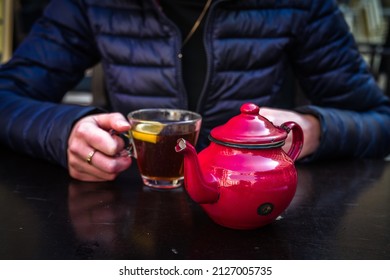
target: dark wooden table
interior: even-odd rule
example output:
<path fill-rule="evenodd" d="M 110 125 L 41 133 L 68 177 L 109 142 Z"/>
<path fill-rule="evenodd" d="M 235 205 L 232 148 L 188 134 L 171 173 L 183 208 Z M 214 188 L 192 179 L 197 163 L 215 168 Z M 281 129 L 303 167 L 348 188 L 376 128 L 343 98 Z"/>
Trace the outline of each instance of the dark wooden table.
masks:
<path fill-rule="evenodd" d="M 224 228 L 212 222 L 201 208 L 191 200 L 182 188 L 171 191 L 155 191 L 143 186 L 135 164 L 114 182 L 100 183 L 88 183 L 72 180 L 65 169 L 47 162 L 27 157 L 0 147 L 0 259 L 76 259 L 238 259 L 365 259 L 390 259 L 390 162 L 383 160 L 361 160 L 326 162 L 311 164 L 297 164 L 299 180 L 296 196 L 290 206 L 276 222 L 256 230 L 243 231 Z"/>

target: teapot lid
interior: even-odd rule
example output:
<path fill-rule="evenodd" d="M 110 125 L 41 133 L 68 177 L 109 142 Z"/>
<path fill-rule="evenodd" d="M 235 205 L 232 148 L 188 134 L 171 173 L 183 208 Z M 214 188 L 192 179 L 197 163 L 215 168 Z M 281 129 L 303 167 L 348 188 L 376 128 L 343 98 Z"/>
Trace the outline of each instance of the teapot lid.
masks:
<path fill-rule="evenodd" d="M 264 146 L 271 147 L 283 145 L 287 135 L 286 130 L 276 126 L 267 119 L 259 114 L 260 108 L 256 105 L 252 103 L 245 103 L 240 107 L 241 114 L 235 116 L 223 125 L 213 128 L 210 134 L 210 140 L 224 145 L 241 147 L 252 146 L 260 146 L 259 148 Z"/>

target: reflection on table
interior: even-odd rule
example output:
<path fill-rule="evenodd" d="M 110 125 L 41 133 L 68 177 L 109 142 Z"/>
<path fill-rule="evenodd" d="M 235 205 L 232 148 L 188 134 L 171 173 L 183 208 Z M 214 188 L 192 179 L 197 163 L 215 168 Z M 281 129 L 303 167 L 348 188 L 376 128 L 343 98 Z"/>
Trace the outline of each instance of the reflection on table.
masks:
<path fill-rule="evenodd" d="M 390 259 L 390 163 L 383 160 L 364 160 L 329 162 L 310 164 L 297 164 L 298 176 L 298 186 L 296 195 L 290 206 L 274 223 L 256 230 L 232 230 L 213 223 L 201 207 L 193 202 L 182 188 L 171 191 L 156 191 L 143 186 L 135 164 L 114 182 L 98 183 L 80 182 L 69 178 L 66 170 L 46 162 L 30 158 L 1 148 L 0 169 L 0 259 L 7 259 Z"/>

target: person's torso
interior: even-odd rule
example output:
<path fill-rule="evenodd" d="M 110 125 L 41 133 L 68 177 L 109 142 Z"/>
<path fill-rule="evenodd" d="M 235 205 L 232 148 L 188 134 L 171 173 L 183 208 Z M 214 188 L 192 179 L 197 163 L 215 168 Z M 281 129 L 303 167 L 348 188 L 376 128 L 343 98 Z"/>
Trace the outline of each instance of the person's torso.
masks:
<path fill-rule="evenodd" d="M 200 51 L 205 53 L 199 60 L 204 59 L 204 66 L 195 65 L 194 68 L 205 72 L 197 88 L 196 104 L 190 108 L 199 112 L 205 117 L 203 125 L 207 130 L 221 124 L 231 117 L 239 113 L 240 106 L 245 102 L 253 102 L 262 106 L 271 106 L 288 98 L 289 94 L 284 92 L 286 83 L 286 69 L 290 59 L 289 54 L 294 45 L 294 41 L 306 20 L 308 1 L 244 1 L 214 0 L 202 24 L 202 35 L 197 42 L 203 44 Z M 148 107 L 188 108 L 188 95 L 183 76 L 183 69 L 188 78 L 192 75 L 190 66 L 182 67 L 183 60 L 178 56 L 182 50 L 183 31 L 174 23 L 179 21 L 172 18 L 172 13 L 162 11 L 170 6 L 163 3 L 163 9 L 158 3 L 150 0 L 140 1 L 122 1 L 104 5 L 98 0 L 89 0 L 87 13 L 101 54 L 111 104 L 114 110 L 126 113 L 132 110 Z M 193 57 L 191 63 L 197 63 L 197 57 Z M 196 8 L 198 12 L 202 5 Z"/>

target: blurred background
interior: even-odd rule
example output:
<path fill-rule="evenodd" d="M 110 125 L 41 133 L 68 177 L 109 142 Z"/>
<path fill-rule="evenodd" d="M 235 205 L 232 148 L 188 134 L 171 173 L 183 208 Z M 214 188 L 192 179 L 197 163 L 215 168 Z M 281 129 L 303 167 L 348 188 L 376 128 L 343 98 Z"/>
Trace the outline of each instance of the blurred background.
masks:
<path fill-rule="evenodd" d="M 390 0 L 339 0 L 337 1 L 354 36 L 361 52 L 368 63 L 380 87 L 390 96 L 390 36 L 389 32 L 390 6 Z M 42 13 L 44 8 L 51 0 L 0 0 L 0 57 L 1 63 L 6 62 L 11 56 L 13 51 L 21 42 L 28 33 L 32 25 Z M 65 96 L 63 102 L 68 103 L 103 105 L 105 101 L 104 84 L 100 67 L 92 68 L 85 73 L 85 77 L 76 88 Z"/>
<path fill-rule="evenodd" d="M 5 63 L 11 57 L 12 53 L 27 35 L 35 21 L 41 16 L 45 7 L 51 0 L 0 0 L 0 55 L 1 63 Z M 85 105 L 89 105 L 93 103 L 95 105 L 100 105 L 105 102 L 103 94 L 103 83 L 101 75 L 95 75 L 96 80 L 92 81 L 93 73 L 97 74 L 100 69 L 89 69 L 85 74 L 84 78 L 75 89 L 67 94 L 62 101 L 65 103 L 69 103 Z M 94 89 L 95 84 L 98 88 Z"/>

